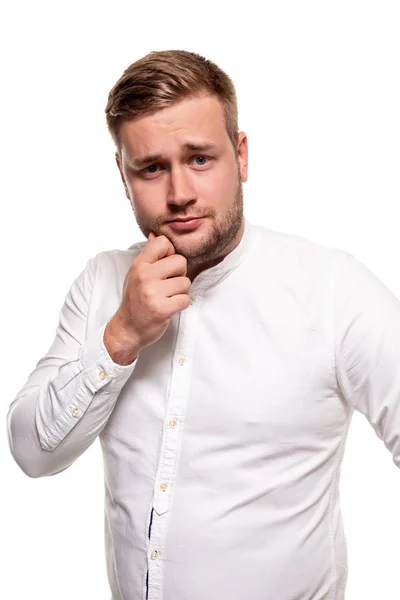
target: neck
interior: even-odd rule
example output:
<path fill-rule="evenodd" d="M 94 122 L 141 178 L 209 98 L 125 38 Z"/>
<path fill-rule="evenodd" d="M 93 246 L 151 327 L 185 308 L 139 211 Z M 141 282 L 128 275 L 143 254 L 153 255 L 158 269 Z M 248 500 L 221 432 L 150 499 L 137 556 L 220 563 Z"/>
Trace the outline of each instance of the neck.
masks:
<path fill-rule="evenodd" d="M 244 217 L 241 226 L 237 234 L 229 246 L 224 249 L 222 254 L 215 259 L 211 261 L 205 263 L 201 265 L 188 266 L 186 275 L 191 281 L 193 284 L 193 281 L 201 272 L 219 264 L 222 260 L 236 248 L 240 242 L 243 236 L 244 230 Z"/>

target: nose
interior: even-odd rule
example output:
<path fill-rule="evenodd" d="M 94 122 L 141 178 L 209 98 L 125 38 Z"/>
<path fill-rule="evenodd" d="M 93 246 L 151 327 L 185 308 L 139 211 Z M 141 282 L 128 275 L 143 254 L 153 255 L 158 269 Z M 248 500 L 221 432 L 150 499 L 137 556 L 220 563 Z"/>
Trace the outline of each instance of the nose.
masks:
<path fill-rule="evenodd" d="M 194 187 L 189 174 L 186 170 L 185 166 L 180 166 L 170 170 L 170 187 L 168 197 L 169 204 L 180 205 L 184 205 L 190 202 L 190 203 L 196 200 L 196 195 Z"/>

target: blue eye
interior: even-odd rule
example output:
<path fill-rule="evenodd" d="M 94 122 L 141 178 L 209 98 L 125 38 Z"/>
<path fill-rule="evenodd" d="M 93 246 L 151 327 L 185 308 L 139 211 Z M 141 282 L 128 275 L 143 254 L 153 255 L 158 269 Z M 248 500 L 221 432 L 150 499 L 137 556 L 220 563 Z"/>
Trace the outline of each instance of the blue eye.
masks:
<path fill-rule="evenodd" d="M 159 170 L 160 165 L 156 163 L 154 163 L 143 169 L 140 171 L 144 174 L 154 174 L 158 173 L 158 168 Z M 208 164 L 209 160 L 209 158 L 203 155 L 197 155 L 190 160 L 196 160 L 198 166 L 204 166 Z M 201 162 L 197 162 L 199 161 L 199 158 Z"/>
<path fill-rule="evenodd" d="M 200 155 L 196 157 L 195 156 L 196 160 L 200 158 L 201 159 L 205 159 L 207 162 L 208 158 L 202 155 Z M 203 162 L 204 163 L 199 163 L 202 165 L 207 164 Z"/>

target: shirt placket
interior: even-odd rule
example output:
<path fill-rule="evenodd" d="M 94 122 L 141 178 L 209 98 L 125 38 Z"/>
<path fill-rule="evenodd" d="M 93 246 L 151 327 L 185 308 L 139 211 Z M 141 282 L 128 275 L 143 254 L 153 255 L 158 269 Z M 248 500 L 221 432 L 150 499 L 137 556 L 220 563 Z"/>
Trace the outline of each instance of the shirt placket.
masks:
<path fill-rule="evenodd" d="M 192 369 L 192 361 L 197 328 L 199 324 L 199 312 L 201 301 L 200 291 L 190 297 L 190 304 L 188 308 L 180 313 L 176 346 L 174 351 L 171 378 L 164 421 L 159 460 L 155 482 L 153 496 L 152 522 L 149 531 L 147 558 L 148 567 L 146 596 L 147 600 L 163 600 L 163 577 L 165 542 L 165 535 L 173 488 L 175 482 L 185 414 L 190 388 Z"/>

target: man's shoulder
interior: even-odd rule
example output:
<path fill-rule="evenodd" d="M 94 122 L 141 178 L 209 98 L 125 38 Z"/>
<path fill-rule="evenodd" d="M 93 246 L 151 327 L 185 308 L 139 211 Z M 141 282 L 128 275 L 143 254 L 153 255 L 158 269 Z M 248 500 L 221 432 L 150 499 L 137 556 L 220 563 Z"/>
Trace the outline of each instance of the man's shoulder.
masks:
<path fill-rule="evenodd" d="M 144 241 L 136 242 L 134 243 L 126 249 L 116 248 L 112 249 L 108 249 L 98 252 L 97 256 L 103 256 L 107 258 L 112 258 L 118 260 L 130 259 L 138 255 L 143 249 L 146 245 L 148 241 Z"/>
<path fill-rule="evenodd" d="M 96 271 L 106 274 L 109 271 L 125 274 L 129 268 L 132 261 L 143 249 L 147 243 L 147 241 L 143 241 L 139 242 L 136 242 L 126 249 L 122 249 L 116 248 L 103 250 L 94 255 L 92 259 L 94 263 Z"/>
<path fill-rule="evenodd" d="M 339 262 L 350 253 L 338 247 L 331 245 L 315 241 L 307 237 L 298 234 L 270 229 L 262 225 L 255 225 L 261 245 L 267 255 L 273 256 L 275 262 L 291 264 L 303 265 L 315 263 L 321 265 Z"/>
<path fill-rule="evenodd" d="M 300 307 L 304 307 L 305 323 L 309 323 L 309 311 L 314 311 L 318 314 L 318 304 L 324 312 L 327 306 L 325 300 L 335 288 L 336 279 L 345 258 L 352 255 L 340 248 L 330 245 L 318 242 L 301 235 L 268 229 L 260 226 L 261 245 L 258 246 L 256 272 L 263 275 L 260 280 L 267 282 L 265 289 L 267 294 L 276 285 L 282 295 L 282 300 L 289 295 Z"/>

